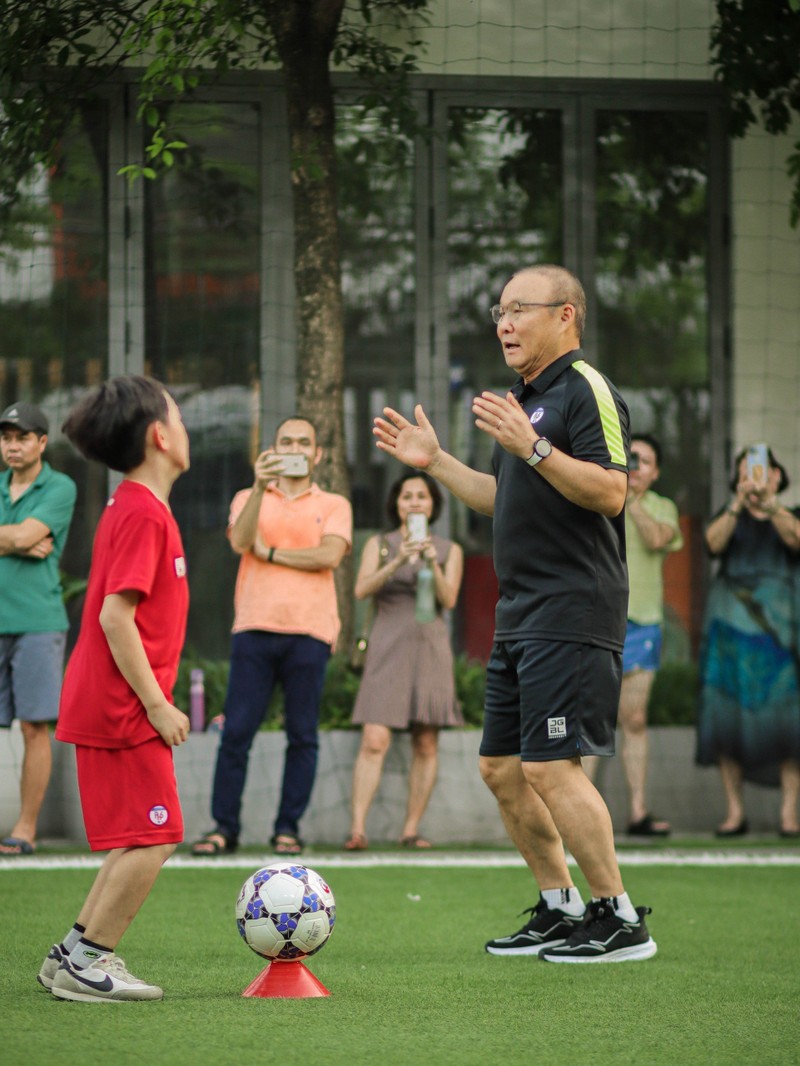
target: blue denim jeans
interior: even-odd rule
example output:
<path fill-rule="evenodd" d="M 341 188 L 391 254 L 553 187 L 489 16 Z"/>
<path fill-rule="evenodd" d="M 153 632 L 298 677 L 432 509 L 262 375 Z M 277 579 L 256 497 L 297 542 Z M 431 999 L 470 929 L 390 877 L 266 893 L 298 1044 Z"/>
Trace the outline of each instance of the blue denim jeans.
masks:
<path fill-rule="evenodd" d="M 217 757 L 212 799 L 212 814 L 217 826 L 228 837 L 238 837 L 241 829 L 240 813 L 250 751 L 254 737 L 264 718 L 276 683 L 283 687 L 287 741 L 283 772 L 281 799 L 273 832 L 297 835 L 299 820 L 307 807 L 314 784 L 317 763 L 319 713 L 326 666 L 330 653 L 330 645 L 306 635 L 284 634 L 253 630 L 233 634 L 229 680 L 225 706 L 225 722 Z"/>

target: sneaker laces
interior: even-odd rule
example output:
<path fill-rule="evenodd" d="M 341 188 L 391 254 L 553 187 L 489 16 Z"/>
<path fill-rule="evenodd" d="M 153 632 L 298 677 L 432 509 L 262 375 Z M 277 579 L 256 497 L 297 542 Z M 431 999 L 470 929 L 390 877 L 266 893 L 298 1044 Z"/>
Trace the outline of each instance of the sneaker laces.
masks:
<path fill-rule="evenodd" d="M 527 929 L 534 923 L 537 918 L 550 909 L 544 899 L 540 898 L 535 905 L 522 911 L 518 916 L 531 915 L 523 928 Z"/>
<path fill-rule="evenodd" d="M 110 953 L 99 961 L 103 968 L 111 975 L 128 983 L 141 984 L 146 983 L 131 975 L 127 969 L 124 960 L 114 953 Z"/>
<path fill-rule="evenodd" d="M 590 901 L 587 907 L 581 925 L 575 929 L 569 938 L 570 943 L 587 943 L 593 939 L 606 940 L 608 935 L 617 928 L 622 920 L 617 915 L 612 903 L 608 900 Z"/>

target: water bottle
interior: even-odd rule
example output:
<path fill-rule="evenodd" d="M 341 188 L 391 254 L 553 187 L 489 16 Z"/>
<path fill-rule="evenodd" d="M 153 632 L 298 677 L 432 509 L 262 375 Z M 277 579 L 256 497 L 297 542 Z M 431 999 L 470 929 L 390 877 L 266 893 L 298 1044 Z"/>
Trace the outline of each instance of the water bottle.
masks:
<path fill-rule="evenodd" d="M 191 732 L 202 732 L 205 728 L 205 707 L 204 674 L 203 669 L 195 668 L 190 671 L 189 715 Z"/>
<path fill-rule="evenodd" d="M 428 562 L 424 562 L 417 575 L 416 594 L 415 617 L 417 622 L 424 623 L 432 622 L 436 617 L 436 603 L 434 577 L 433 571 Z"/>

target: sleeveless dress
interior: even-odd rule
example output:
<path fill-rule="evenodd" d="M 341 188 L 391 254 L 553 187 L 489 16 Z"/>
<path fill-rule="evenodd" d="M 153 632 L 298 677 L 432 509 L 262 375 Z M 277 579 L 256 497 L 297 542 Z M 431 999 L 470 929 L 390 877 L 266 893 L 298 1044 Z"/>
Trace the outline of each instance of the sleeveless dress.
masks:
<path fill-rule="evenodd" d="M 778 786 L 780 762 L 789 759 L 800 760 L 800 706 L 798 622 L 800 603 L 800 559 L 784 545 L 770 522 L 759 521 L 743 511 L 727 548 L 721 553 L 721 568 L 711 584 L 706 609 L 700 658 L 700 691 L 696 761 L 703 766 L 715 764 L 722 754 L 741 764 L 744 779 L 760 785 Z"/>
<path fill-rule="evenodd" d="M 453 659 L 448 630 L 440 610 L 433 622 L 419 623 L 415 619 L 416 577 L 422 562 L 403 564 L 375 596 L 375 616 L 369 640 L 364 670 L 352 717 L 353 724 L 375 723 L 403 731 L 415 723 L 439 727 L 460 726 L 464 724 L 455 690 Z M 452 542 L 433 534 L 432 539 L 440 566 L 446 563 Z M 387 561 L 397 554 L 401 540 L 399 529 L 386 535 Z"/>

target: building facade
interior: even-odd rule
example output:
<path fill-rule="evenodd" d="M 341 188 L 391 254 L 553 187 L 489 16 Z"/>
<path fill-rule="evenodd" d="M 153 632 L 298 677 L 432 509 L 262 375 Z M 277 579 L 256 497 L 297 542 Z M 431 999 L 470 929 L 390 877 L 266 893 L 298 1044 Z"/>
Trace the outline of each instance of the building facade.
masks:
<path fill-rule="evenodd" d="M 337 80 L 341 246 L 345 307 L 347 455 L 357 527 L 362 536 L 380 525 L 386 487 L 398 471 L 372 444 L 371 419 L 386 402 L 407 412 L 422 401 L 447 446 L 469 463 L 486 469 L 490 452 L 471 422 L 470 401 L 476 390 L 510 386 L 488 311 L 512 271 L 531 262 L 563 262 L 582 278 L 589 296 L 585 353 L 620 386 L 632 411 L 634 429 L 660 437 L 666 453 L 660 490 L 679 503 L 687 547 L 667 564 L 671 655 L 690 656 L 699 630 L 705 572 L 701 525 L 724 498 L 732 453 L 748 440 L 767 439 L 791 473 L 800 472 L 796 409 L 800 386 L 800 232 L 789 227 L 790 184 L 784 163 L 793 138 L 754 133 L 735 143 L 726 137 L 724 102 L 708 61 L 713 5 L 709 0 L 473 0 L 432 2 L 413 95 L 431 135 L 410 143 L 384 138 L 344 75 Z M 176 484 L 174 504 L 187 544 L 193 595 L 188 644 L 202 656 L 225 657 L 236 561 L 223 538 L 229 500 L 250 481 L 252 457 L 294 406 L 295 377 L 292 209 L 284 104 L 274 71 L 233 77 L 174 107 L 174 121 L 190 145 L 190 162 L 157 181 L 130 185 L 117 171 L 135 156 L 143 136 L 134 119 L 134 74 L 109 85 L 102 101 L 87 106 L 65 139 L 57 166 L 31 181 L 33 247 L 4 250 L 0 265 L 0 405 L 22 397 L 41 403 L 52 417 L 51 456 L 79 482 L 81 503 L 63 565 L 74 575 L 86 574 L 93 530 L 108 489 L 104 472 L 75 458 L 57 429 L 79 391 L 116 372 L 151 372 L 173 388 L 191 435 L 192 470 Z M 493 587 L 489 523 L 451 502 L 444 520 L 467 552 L 467 575 L 456 629 L 459 647 L 480 657 L 491 629 Z"/>

